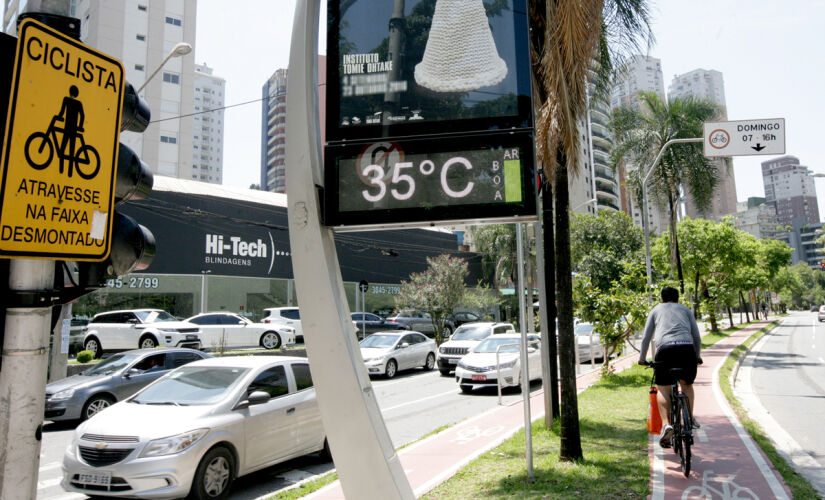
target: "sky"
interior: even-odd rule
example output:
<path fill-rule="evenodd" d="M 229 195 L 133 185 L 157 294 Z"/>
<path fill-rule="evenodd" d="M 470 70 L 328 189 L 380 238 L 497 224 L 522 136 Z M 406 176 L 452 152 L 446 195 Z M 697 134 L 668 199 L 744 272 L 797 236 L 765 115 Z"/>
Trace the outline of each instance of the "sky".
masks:
<path fill-rule="evenodd" d="M 646 53 L 660 59 L 666 91 L 674 76 L 700 68 L 720 71 L 724 76 L 728 120 L 786 118 L 786 154 L 793 155 L 815 172 L 825 173 L 825 150 L 821 146 L 825 139 L 816 137 L 825 131 L 819 124 L 825 117 L 825 97 L 822 92 L 825 81 L 825 0 L 790 0 L 784 3 L 773 0 L 667 0 L 650 3 L 654 44 Z M 288 66 L 290 41 L 296 0 L 236 0 L 229 9 L 225 0 L 198 0 L 197 33 L 194 56 L 197 63 L 206 63 L 227 82 L 226 103 L 230 105 L 261 98 L 262 86 L 275 70 Z M 261 104 L 257 102 L 225 110 L 224 184 L 243 188 L 260 182 L 260 140 Z M 733 159 L 738 201 L 743 201 L 752 196 L 764 196 L 760 163 L 774 156 L 742 156 Z M 825 178 L 816 180 L 821 215 L 825 217 Z M 320 52 L 326 53 L 323 39 L 319 44 Z"/>

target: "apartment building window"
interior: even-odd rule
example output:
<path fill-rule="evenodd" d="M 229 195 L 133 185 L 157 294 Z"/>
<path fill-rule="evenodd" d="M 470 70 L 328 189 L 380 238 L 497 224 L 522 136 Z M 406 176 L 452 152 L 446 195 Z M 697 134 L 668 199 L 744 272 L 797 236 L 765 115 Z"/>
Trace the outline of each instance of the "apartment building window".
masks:
<path fill-rule="evenodd" d="M 138 71 L 144 71 L 144 65 L 140 64 L 135 64 L 134 69 Z"/>
<path fill-rule="evenodd" d="M 175 144 L 177 143 L 177 138 L 173 136 L 169 136 L 161 135 L 160 140 L 162 143 Z"/>
<path fill-rule="evenodd" d="M 180 75 L 177 74 L 164 72 L 163 75 L 163 81 L 166 82 L 174 84 L 179 84 L 180 82 Z"/>
<path fill-rule="evenodd" d="M 144 36 L 146 35 L 138 34 L 137 33 L 136 38 L 139 41 L 145 41 L 146 37 Z"/>
<path fill-rule="evenodd" d="M 182 25 L 182 21 L 180 19 L 168 16 L 165 17 L 165 22 L 172 25 L 176 26 L 180 26 Z"/>
<path fill-rule="evenodd" d="M 138 5 L 138 9 L 139 11 L 146 12 L 147 10 L 147 6 L 145 5 Z"/>

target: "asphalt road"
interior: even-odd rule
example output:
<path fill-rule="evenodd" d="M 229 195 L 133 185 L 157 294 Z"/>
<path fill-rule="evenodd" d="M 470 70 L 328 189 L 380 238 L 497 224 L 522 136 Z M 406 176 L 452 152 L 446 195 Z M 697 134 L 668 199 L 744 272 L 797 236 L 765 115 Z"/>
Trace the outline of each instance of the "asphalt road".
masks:
<path fill-rule="evenodd" d="M 437 370 L 429 371 L 413 370 L 401 373 L 394 379 L 375 378 L 372 382 L 390 435 L 396 448 L 419 439 L 439 428 L 451 425 L 481 413 L 496 406 L 498 401 L 496 388 L 479 389 L 470 394 L 462 394 L 453 377 L 441 376 Z M 332 463 L 322 463 L 317 456 L 310 455 L 274 466 L 241 478 L 237 480 L 230 496 L 234 500 L 251 500 L 290 486 L 297 482 L 329 470 L 333 467 Z M 60 466 L 65 448 L 70 444 L 75 425 L 47 423 L 44 427 L 38 482 L 38 500 L 72 500 L 89 498 L 84 495 L 65 492 L 60 486 L 61 472 Z M 523 397 L 510 388 L 503 393 L 503 403 L 512 402 Z M 594 369 L 588 364 L 581 364 L 582 373 Z M 541 382 L 534 382 L 531 390 L 539 390 Z"/>
<path fill-rule="evenodd" d="M 825 494 L 825 433 L 821 433 L 821 424 L 825 418 L 825 324 L 817 321 L 817 312 L 793 312 L 759 342 L 753 346 L 751 353 L 741 367 L 736 387 L 736 394 L 743 402 L 751 415 L 758 421 L 781 450 L 795 463 L 795 467 Z"/>

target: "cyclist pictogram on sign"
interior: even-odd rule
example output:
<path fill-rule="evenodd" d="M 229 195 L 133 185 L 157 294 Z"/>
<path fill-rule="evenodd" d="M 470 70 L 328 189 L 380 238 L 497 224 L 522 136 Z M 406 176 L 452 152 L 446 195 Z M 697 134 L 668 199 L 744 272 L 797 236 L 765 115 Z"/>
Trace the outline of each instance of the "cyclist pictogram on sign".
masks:
<path fill-rule="evenodd" d="M 45 133 L 38 131 L 31 134 L 26 142 L 24 151 L 27 162 L 33 168 L 37 170 L 46 169 L 51 163 L 58 143 L 57 153 L 59 158 L 59 173 L 64 174 L 64 162 L 68 161 L 67 177 L 72 177 L 74 171 L 84 179 L 93 179 L 100 170 L 100 155 L 94 147 L 85 143 L 82 132 L 84 119 L 83 106 L 81 101 L 77 99 L 79 92 L 77 87 L 73 85 L 69 89 L 69 96 L 63 98 L 62 106 L 59 113 L 53 117 Z M 58 121 L 63 121 L 63 129 L 57 126 Z M 58 142 L 57 137 L 58 133 L 62 134 L 62 140 Z M 78 142 L 80 147 L 75 147 Z"/>
<path fill-rule="evenodd" d="M 110 251 L 122 98 L 124 85 L 122 63 L 32 19 L 26 19 L 20 24 L 10 103 L 2 153 L 2 174 L 0 178 L 0 257 L 103 261 Z"/>

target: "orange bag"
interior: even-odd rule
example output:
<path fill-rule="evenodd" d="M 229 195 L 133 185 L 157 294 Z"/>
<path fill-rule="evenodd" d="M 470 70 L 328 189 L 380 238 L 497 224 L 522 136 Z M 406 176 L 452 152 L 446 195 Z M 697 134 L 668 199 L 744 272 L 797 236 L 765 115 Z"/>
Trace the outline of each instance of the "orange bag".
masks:
<path fill-rule="evenodd" d="M 662 420 L 659 412 L 657 400 L 657 387 L 651 386 L 649 394 L 649 403 L 647 423 L 647 429 L 650 434 L 660 434 L 662 427 Z"/>

